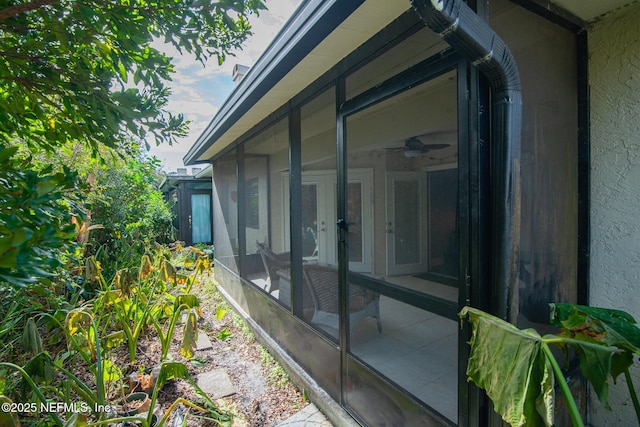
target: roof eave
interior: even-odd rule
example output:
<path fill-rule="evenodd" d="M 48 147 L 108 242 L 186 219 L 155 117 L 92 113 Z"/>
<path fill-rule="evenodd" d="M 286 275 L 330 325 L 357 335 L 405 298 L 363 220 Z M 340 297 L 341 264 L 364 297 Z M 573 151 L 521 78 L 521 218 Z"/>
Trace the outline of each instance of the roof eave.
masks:
<path fill-rule="evenodd" d="M 210 160 L 202 157 L 209 147 L 232 126 L 234 122 L 244 115 L 258 99 L 262 97 L 290 71 L 345 19 L 366 0 L 309 0 L 298 7 L 294 14 L 261 56 L 231 93 L 205 130 L 199 137 L 183 158 L 185 165 L 191 165 L 195 163 Z"/>

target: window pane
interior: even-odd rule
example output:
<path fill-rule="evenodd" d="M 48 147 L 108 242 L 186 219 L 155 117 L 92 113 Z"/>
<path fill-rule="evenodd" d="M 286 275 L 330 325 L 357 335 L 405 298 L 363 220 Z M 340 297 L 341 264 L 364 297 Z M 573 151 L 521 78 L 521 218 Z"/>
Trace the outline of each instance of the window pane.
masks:
<path fill-rule="evenodd" d="M 420 198 L 419 189 L 419 182 L 415 181 L 406 181 L 396 180 L 394 183 L 394 201 L 395 221 L 391 225 L 396 227 L 393 230 L 389 229 L 389 233 L 394 233 L 395 254 L 398 264 L 415 264 L 420 262 L 421 251 L 420 248 L 420 221 L 419 202 Z"/>
<path fill-rule="evenodd" d="M 349 219 L 349 271 L 369 274 L 395 284 L 457 301 L 457 283 L 452 279 L 458 276 L 457 223 L 457 175 L 458 171 L 457 94 L 455 71 L 450 72 L 371 106 L 348 117 L 346 122 L 349 176 L 348 213 L 354 217 Z M 362 182 L 360 193 L 356 190 L 358 182 Z M 370 257 L 367 263 L 363 257 Z"/>
<path fill-rule="evenodd" d="M 349 182 L 347 189 L 347 219 L 349 226 L 348 242 L 349 258 L 349 262 L 363 262 L 363 217 L 362 184 L 358 182 Z"/>
<path fill-rule="evenodd" d="M 453 190 L 458 188 L 458 169 L 430 170 L 427 175 L 428 219 L 428 227 L 431 231 L 429 236 L 428 261 L 429 272 L 454 278 L 458 277 L 458 261 L 457 204 L 458 192 Z"/>
<path fill-rule="evenodd" d="M 243 262 L 241 275 L 276 299 L 286 305 L 290 304 L 289 276 L 290 258 L 283 230 L 288 227 L 283 210 L 289 203 L 282 184 L 283 178 L 288 172 L 288 120 L 282 119 L 245 143 L 244 164 L 245 192 L 245 223 L 246 255 Z"/>
<path fill-rule="evenodd" d="M 458 284 L 430 272 L 430 264 L 441 266 L 447 246 L 443 241 L 457 234 L 457 174 L 458 168 L 457 97 L 456 72 L 450 72 L 362 110 L 348 117 L 346 122 L 349 179 L 363 171 L 369 171 L 372 178 L 371 197 L 365 201 L 366 189 L 362 191 L 363 200 L 349 200 L 349 210 L 361 209 L 365 220 L 370 216 L 371 227 L 349 227 L 349 240 L 363 241 L 362 253 L 372 253 L 370 269 L 358 272 L 350 261 L 348 291 L 350 351 L 357 357 L 389 380 L 452 421 L 457 422 L 458 370 L 458 323 L 402 301 L 410 301 L 409 290 L 423 293 L 433 305 L 440 304 L 442 299 L 458 304 Z M 365 287 L 374 283 L 385 289 L 393 289 L 397 299 Z M 358 408 L 358 393 L 347 393 L 348 401 Z M 451 256 L 458 257 L 455 249 Z"/>
<path fill-rule="evenodd" d="M 304 320 L 336 341 L 338 337 L 338 293 L 336 220 L 336 123 L 335 88 L 331 88 L 301 107 L 302 212 L 303 278 L 297 289 L 302 295 L 303 305 L 301 312 Z"/>
<path fill-rule="evenodd" d="M 238 273 L 238 236 L 237 171 L 237 158 L 235 150 L 215 161 L 213 171 L 214 229 L 214 243 L 216 260 L 224 265 L 234 272 Z"/>
<path fill-rule="evenodd" d="M 346 81 L 347 91 L 347 100 L 422 61 L 442 51 L 448 47 L 444 39 L 427 28 L 423 28 L 403 41 L 399 45 L 380 55 L 347 77 Z"/>

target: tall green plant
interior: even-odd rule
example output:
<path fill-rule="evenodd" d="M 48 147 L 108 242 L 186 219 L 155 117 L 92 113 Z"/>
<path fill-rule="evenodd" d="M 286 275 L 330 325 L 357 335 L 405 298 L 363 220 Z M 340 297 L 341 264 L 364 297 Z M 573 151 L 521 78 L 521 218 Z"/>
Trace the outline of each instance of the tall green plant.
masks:
<path fill-rule="evenodd" d="M 577 350 L 581 356 L 580 363 L 583 374 L 593 385 L 596 390 L 601 390 L 611 371 L 613 357 L 618 353 L 620 349 L 595 342 L 554 335 L 541 336 L 533 329 L 521 330 L 513 325 L 480 310 L 465 306 L 460 313 L 461 320 L 467 319 L 472 325 L 472 336 L 469 343 L 471 347 L 467 375 L 477 386 L 483 388 L 494 403 L 494 407 L 504 420 L 514 426 L 553 426 L 555 397 L 554 384 L 557 380 L 561 392 L 566 401 L 573 424 L 577 427 L 584 426 L 580 413 L 559 365 L 549 346 L 554 345 L 564 348 L 569 346 Z"/>
<path fill-rule="evenodd" d="M 163 294 L 166 290 L 166 284 L 162 281 L 157 273 L 153 274 L 154 268 L 149 257 L 145 255 L 142 259 L 141 264 L 137 271 L 137 274 L 133 274 L 130 269 L 118 270 L 112 282 L 112 287 L 101 295 L 97 304 L 100 309 L 112 312 L 115 317 L 117 325 L 121 327 L 126 340 L 129 352 L 130 364 L 134 365 L 136 358 L 136 353 L 138 341 L 145 328 L 150 322 L 150 317 L 155 316 L 160 309 L 158 300 L 162 298 Z"/>
<path fill-rule="evenodd" d="M 166 330 L 162 326 L 160 319 L 156 318 L 152 318 L 153 325 L 156 330 L 161 343 L 161 360 L 166 360 L 170 348 L 171 340 L 173 336 L 177 322 L 180 320 L 182 313 L 186 310 L 187 316 L 183 331 L 183 339 L 180 347 L 180 351 L 183 356 L 188 358 L 193 356 L 196 345 L 198 331 L 196 322 L 197 316 L 200 312 L 199 300 L 195 295 L 189 294 L 182 294 L 175 297 L 172 304 L 169 309 L 170 313 Z"/>

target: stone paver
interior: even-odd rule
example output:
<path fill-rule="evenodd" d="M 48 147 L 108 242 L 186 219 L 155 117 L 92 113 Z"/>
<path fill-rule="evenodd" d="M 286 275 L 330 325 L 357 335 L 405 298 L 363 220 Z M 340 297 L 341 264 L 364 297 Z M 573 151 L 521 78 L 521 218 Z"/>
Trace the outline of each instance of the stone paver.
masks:
<path fill-rule="evenodd" d="M 313 403 L 311 403 L 303 409 L 286 420 L 280 423 L 277 427 L 333 427 L 333 426 Z"/>
<path fill-rule="evenodd" d="M 215 369 L 198 375 L 197 384 L 202 390 L 213 398 L 216 399 L 228 396 L 236 393 L 236 390 L 231 381 L 225 369 Z"/>
<path fill-rule="evenodd" d="M 211 349 L 213 345 L 211 341 L 206 332 L 202 331 L 198 331 L 198 333 L 196 345 L 196 350 L 199 351 Z"/>

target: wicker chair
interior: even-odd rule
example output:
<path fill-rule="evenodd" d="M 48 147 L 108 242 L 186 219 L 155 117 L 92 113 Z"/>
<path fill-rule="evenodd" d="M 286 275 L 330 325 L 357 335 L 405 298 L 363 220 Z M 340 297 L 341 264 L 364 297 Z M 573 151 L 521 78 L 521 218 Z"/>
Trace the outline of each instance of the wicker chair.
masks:
<path fill-rule="evenodd" d="M 276 253 L 271 250 L 265 243 L 258 243 L 256 245 L 259 253 L 261 257 L 268 276 L 267 280 L 269 285 L 268 292 L 271 293 L 279 288 L 279 281 L 278 270 L 290 269 L 290 252 Z"/>
<path fill-rule="evenodd" d="M 334 267 L 320 264 L 304 264 L 303 268 L 304 278 L 309 288 L 315 308 L 311 323 L 337 330 L 339 322 L 338 271 Z M 350 316 L 349 321 L 351 329 L 362 320 L 368 317 L 376 318 L 378 331 L 382 333 L 382 327 L 379 309 L 380 294 L 363 288 L 357 285 L 349 284 L 349 308 Z"/>

